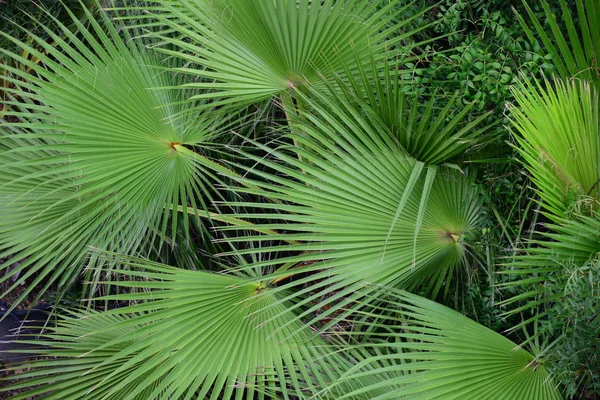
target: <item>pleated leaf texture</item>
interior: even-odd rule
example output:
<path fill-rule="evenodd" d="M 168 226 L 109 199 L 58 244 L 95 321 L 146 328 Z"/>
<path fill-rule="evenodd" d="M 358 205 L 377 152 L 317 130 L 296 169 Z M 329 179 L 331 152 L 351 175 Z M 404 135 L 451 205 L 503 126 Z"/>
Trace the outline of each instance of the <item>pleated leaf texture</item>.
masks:
<path fill-rule="evenodd" d="M 457 94 L 444 100 L 442 96 L 431 95 L 429 100 L 420 105 L 421 95 L 410 92 L 411 84 L 404 79 L 405 71 L 386 61 L 378 64 L 376 54 L 371 54 L 366 63 L 357 63 L 356 74 L 336 75 L 334 79 L 327 79 L 311 88 L 303 88 L 297 91 L 295 96 L 303 108 L 314 110 L 311 121 L 322 121 L 339 129 L 344 129 L 359 137 L 376 135 L 391 148 L 398 147 L 415 159 L 428 165 L 458 164 L 468 151 L 482 144 L 485 132 L 494 125 L 484 122 L 490 113 L 483 114 L 469 122 L 468 118 L 475 104 L 464 105 L 457 113 Z M 345 121 L 360 120 L 356 131 Z M 385 61 L 392 56 L 384 56 Z M 290 109 L 288 115 L 294 112 Z"/>
<path fill-rule="evenodd" d="M 356 66 L 368 60 L 370 51 L 378 55 L 386 54 L 385 49 L 392 49 L 413 33 L 428 27 L 424 26 L 411 30 L 408 26 L 412 20 L 422 14 L 426 9 L 406 21 L 395 19 L 408 5 L 401 7 L 392 2 L 378 10 L 378 3 L 365 0 L 321 1 L 265 0 L 226 0 L 186 2 L 160 0 L 152 7 L 144 7 L 144 11 L 149 11 L 147 24 L 163 24 L 166 31 L 155 35 L 177 50 L 163 49 L 164 53 L 190 61 L 190 66 L 180 70 L 201 79 L 189 86 L 212 90 L 194 98 L 215 98 L 218 102 L 240 104 L 251 103 L 290 93 L 297 87 L 314 85 L 324 76 L 330 77 L 335 73 L 356 72 Z"/>
<path fill-rule="evenodd" d="M 318 388 L 340 376 L 350 364 L 342 358 L 323 356 L 329 351 L 322 339 L 296 322 L 288 324 L 294 318 L 287 302 L 264 286 L 260 277 L 238 276 L 180 269 L 143 260 L 120 260 L 129 267 L 115 285 L 136 291 L 104 298 L 116 301 L 132 301 L 133 305 L 102 312 L 77 312 L 62 318 L 38 343 L 48 347 L 40 354 L 50 356 L 15 368 L 32 368 L 20 376 L 26 380 L 6 389 L 30 387 L 29 391 L 16 396 L 15 400 L 41 394 L 47 399 L 168 399 L 271 398 L 267 394 L 288 398 L 292 394 L 310 397 L 312 388 Z"/>
<path fill-rule="evenodd" d="M 518 107 L 511 108 L 511 121 L 519 147 L 518 149 L 523 158 L 549 217 L 556 219 L 564 218 L 570 211 L 598 209 L 597 203 L 600 193 L 598 182 L 600 178 L 600 120 L 598 110 L 598 90 L 588 82 L 577 80 L 567 82 L 556 79 L 554 87 L 543 88 L 530 82 L 514 92 Z"/>
<path fill-rule="evenodd" d="M 505 313 L 509 315 L 530 312 L 532 316 L 511 329 L 516 330 L 525 325 L 544 319 L 547 313 L 538 311 L 541 305 L 560 301 L 563 294 L 550 294 L 547 283 L 549 276 L 559 276 L 566 273 L 567 267 L 571 265 L 583 266 L 594 260 L 600 252 L 600 215 L 596 212 L 589 216 L 580 216 L 576 219 L 568 219 L 560 220 L 560 224 L 547 224 L 548 232 L 540 232 L 540 239 L 531 241 L 532 245 L 528 248 L 526 253 L 515 256 L 513 261 L 506 264 L 511 267 L 498 273 L 511 276 L 505 283 L 499 284 L 499 288 L 510 288 L 521 289 L 498 303 L 501 307 L 512 304 L 518 305 Z"/>
<path fill-rule="evenodd" d="M 273 282 L 285 282 L 284 288 L 295 287 L 300 289 L 294 296 L 311 295 L 297 302 L 304 305 L 340 302 L 321 316 L 331 314 L 352 302 L 357 289 L 365 282 L 408 288 L 427 281 L 433 293 L 442 290 L 444 282 L 465 258 L 469 234 L 478 225 L 481 213 L 477 193 L 471 189 L 467 179 L 457 171 L 425 165 L 408 156 L 398 147 L 389 147 L 381 134 L 354 134 L 362 131 L 361 121 L 349 119 L 345 126 L 333 123 L 329 125 L 314 118 L 314 125 L 294 125 L 296 132 L 290 136 L 296 144 L 275 150 L 264 147 L 271 157 L 253 158 L 265 168 L 249 170 L 244 182 L 245 186 L 259 189 L 236 189 L 268 198 L 270 202 L 231 202 L 232 207 L 247 208 L 254 211 L 236 213 L 235 217 L 256 223 L 257 228 L 275 230 L 278 234 L 248 235 L 243 232 L 226 240 L 233 242 L 262 242 L 266 244 L 237 250 L 235 254 L 254 254 L 258 260 L 266 253 L 283 254 L 275 260 L 279 268 L 273 275 Z M 263 267 L 274 262 L 262 262 L 255 265 Z M 241 230 L 233 225 L 223 230 Z M 313 307 L 304 316 L 318 310 Z"/>
<path fill-rule="evenodd" d="M 347 350 L 348 356 L 357 359 L 356 365 L 341 378 L 340 383 L 348 381 L 359 382 L 367 377 L 379 378 L 379 382 L 365 386 L 355 391 L 346 392 L 340 399 L 350 398 L 386 388 L 385 393 L 368 397 L 376 400 L 393 399 L 441 399 L 555 400 L 562 398 L 542 362 L 503 336 L 451 309 L 427 299 L 407 292 L 387 289 L 378 293 L 387 299 L 385 315 L 379 314 L 376 309 L 365 305 L 362 316 L 369 320 L 367 334 L 360 333 L 363 343 Z"/>
<path fill-rule="evenodd" d="M 14 40 L 19 47 L 44 62 L 35 63 L 7 50 L 1 52 L 31 67 L 31 74 L 14 68 L 15 87 L 6 89 L 9 97 L 7 119 L 0 129 L 0 245 L 0 258 L 12 257 L 9 262 L 0 265 L 0 269 L 7 269 L 9 263 L 19 265 L 1 279 L 20 273 L 14 287 L 38 271 L 30 289 L 43 282 L 42 292 L 55 283 L 62 287 L 70 282 L 80 273 L 90 246 L 128 254 L 133 254 L 150 235 L 166 238 L 174 235 L 178 220 L 189 226 L 188 211 L 206 207 L 215 176 L 212 170 L 220 166 L 190 148 L 200 148 L 218 132 L 218 125 L 202 113 L 196 117 L 182 116 L 183 108 L 174 104 L 183 93 L 169 88 L 179 83 L 172 74 L 161 71 L 162 64 L 152 55 L 121 38 L 115 27 L 105 18 L 102 24 L 94 22 L 89 30 L 80 25 L 77 35 L 58 22 L 56 27 L 67 40 L 46 28 L 55 44 L 51 45 L 32 34 L 30 38 L 36 47 Z M 176 212 L 179 205 L 183 207 L 183 213 Z"/>

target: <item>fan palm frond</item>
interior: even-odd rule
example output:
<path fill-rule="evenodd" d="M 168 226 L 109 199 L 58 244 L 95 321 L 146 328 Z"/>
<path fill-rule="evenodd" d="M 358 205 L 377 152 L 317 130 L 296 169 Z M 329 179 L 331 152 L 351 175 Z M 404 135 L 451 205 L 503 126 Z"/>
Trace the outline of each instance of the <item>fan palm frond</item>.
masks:
<path fill-rule="evenodd" d="M 361 136 L 376 134 L 381 136 L 380 140 L 392 148 L 399 148 L 415 159 L 428 165 L 441 165 L 445 163 L 454 163 L 470 149 L 483 142 L 483 135 L 492 125 L 482 123 L 489 114 L 484 114 L 471 119 L 469 113 L 473 111 L 473 104 L 461 107 L 456 103 L 457 95 L 444 100 L 432 95 L 425 105 L 420 104 L 421 100 L 418 95 L 410 93 L 401 70 L 387 62 L 388 56 L 382 67 L 377 63 L 375 55 L 371 54 L 369 63 L 358 63 L 355 74 L 348 72 L 344 78 L 330 79 L 315 88 L 303 88 L 298 96 L 298 107 L 304 107 L 309 120 L 327 121 L 330 125 L 334 121 L 348 129 L 344 121 L 360 119 L 359 131 L 351 133 Z"/>
<path fill-rule="evenodd" d="M 549 292 L 547 285 L 551 278 L 555 279 L 563 275 L 568 266 L 583 266 L 596 259 L 600 253 L 600 215 L 594 212 L 592 216 L 579 215 L 577 219 L 565 219 L 556 224 L 548 224 L 548 232 L 542 233 L 542 239 L 532 241 L 525 252 L 519 255 L 500 272 L 510 277 L 507 283 L 499 285 L 500 289 L 514 289 L 515 294 L 500 302 L 500 306 L 513 305 L 505 311 L 507 315 L 521 313 L 527 316 L 522 323 L 511 329 L 517 329 L 533 322 L 544 318 L 547 314 L 545 305 L 550 305 L 560 300 L 561 294 Z"/>
<path fill-rule="evenodd" d="M 312 295 L 300 302 L 305 305 L 318 299 L 318 303 L 342 300 L 349 305 L 353 293 L 366 282 L 410 288 L 429 280 L 433 292 L 441 291 L 445 280 L 466 255 L 469 233 L 477 226 L 480 216 L 479 201 L 468 180 L 454 169 L 428 167 L 408 156 L 396 145 L 390 149 L 383 133 L 369 130 L 360 118 L 353 119 L 350 115 L 337 115 L 344 120 L 312 118 L 311 124 L 293 124 L 291 137 L 298 145 L 276 150 L 262 148 L 277 160 L 249 156 L 262 167 L 249 170 L 242 182 L 253 189 L 238 190 L 271 199 L 273 204 L 257 202 L 230 202 L 231 207 L 247 207 L 255 211 L 236 213 L 235 218 L 256 222 L 256 226 L 279 233 L 256 236 L 241 236 L 225 239 L 231 242 L 276 241 L 275 245 L 236 250 L 236 254 L 291 252 L 275 261 L 279 268 L 273 276 L 272 284 L 301 288 L 294 296 Z M 338 304 L 326 313 L 331 314 L 343 306 Z M 239 230 L 233 226 L 228 226 L 225 231 Z M 316 311 L 315 307 L 305 315 Z"/>
<path fill-rule="evenodd" d="M 530 82 L 525 84 L 522 88 L 514 90 L 518 107 L 511 107 L 511 122 L 516 133 L 515 137 L 520 147 L 518 149 L 525 162 L 545 208 L 551 217 L 563 218 L 574 208 L 585 203 L 593 209 L 597 209 L 600 186 L 600 122 L 598 110 L 598 93 L 590 83 L 578 80 L 568 82 L 556 81 L 555 88 L 544 89 Z"/>
<path fill-rule="evenodd" d="M 379 382 L 365 386 L 355 391 L 345 393 L 340 399 L 369 394 L 374 390 L 387 389 L 384 394 L 367 396 L 368 398 L 381 400 L 401 398 L 420 399 L 513 399 L 536 400 L 561 398 L 542 361 L 499 334 L 469 319 L 456 311 L 419 296 L 385 287 L 379 294 L 387 297 L 386 314 L 394 313 L 382 320 L 378 318 L 378 310 L 363 312 L 372 322 L 366 323 L 369 328 L 366 332 L 359 332 L 364 342 L 346 350 L 359 362 L 339 380 L 358 382 L 366 377 L 380 377 Z"/>
<path fill-rule="evenodd" d="M 0 138 L 4 148 L 0 159 L 0 258 L 11 257 L 0 268 L 5 270 L 10 263 L 21 263 L 1 280 L 20 274 L 13 288 L 35 274 L 31 287 L 43 282 L 41 293 L 56 282 L 62 289 L 81 273 L 90 246 L 132 254 L 149 235 L 174 236 L 180 219 L 188 228 L 190 215 L 198 215 L 197 209 L 206 209 L 214 192 L 214 182 L 220 181 L 215 172 L 224 169 L 201 153 L 225 126 L 216 114 L 181 115 L 181 106 L 175 104 L 181 95 L 181 91 L 167 88 L 181 83 L 181 77 L 161 71 L 162 63 L 150 53 L 120 35 L 116 27 L 106 17 L 99 23 L 90 17 L 91 29 L 86 28 L 73 17 L 78 30 L 76 35 L 57 20 L 57 32 L 44 28 L 56 43 L 52 47 L 33 33 L 29 37 L 46 52 L 42 54 L 26 43 L 13 39 L 16 45 L 45 61 L 39 65 L 3 48 L 1 52 L 27 65 L 32 74 L 14 68 L 15 87 L 8 89 L 11 122 L 4 122 Z"/>
<path fill-rule="evenodd" d="M 508 307 L 507 314 L 523 313 L 524 320 L 512 329 L 517 329 L 544 318 L 549 304 L 557 300 L 558 293 L 549 293 L 545 284 L 553 277 L 560 276 L 568 265 L 584 265 L 600 253 L 600 243 L 598 239 L 598 212 L 600 204 L 600 120 L 598 110 L 598 92 L 590 82 L 579 79 L 565 81 L 556 79 L 553 87 L 547 82 L 547 89 L 528 81 L 518 90 L 514 91 L 518 107 L 511 108 L 511 122 L 516 133 L 517 149 L 523 158 L 525 166 L 530 173 L 546 215 L 553 222 L 546 225 L 544 232 L 539 233 L 538 239 L 530 241 L 526 248 L 500 272 L 511 277 L 501 287 L 510 290 L 511 295 L 499 305 Z"/>
<path fill-rule="evenodd" d="M 149 11 L 154 11 L 148 24 L 161 24 L 166 27 L 164 33 L 157 36 L 176 50 L 162 49 L 166 54 L 185 59 L 192 66 L 180 70 L 202 79 L 186 86 L 212 90 L 194 97 L 198 99 L 214 99 L 219 103 L 251 103 L 290 93 L 290 90 L 302 86 L 311 86 L 320 80 L 320 76 L 330 76 L 334 73 L 343 73 L 345 69 L 354 70 L 357 64 L 368 61 L 369 51 L 382 55 L 385 49 L 401 48 L 401 42 L 415 32 L 409 30 L 403 31 L 413 19 L 425 13 L 427 9 L 399 23 L 389 24 L 392 19 L 410 5 L 397 9 L 395 2 L 382 7 L 368 0 L 319 1 L 263 0 L 254 1 L 236 0 L 204 2 L 176 2 L 165 0 Z M 416 30 L 426 29 L 426 24 Z"/>
<path fill-rule="evenodd" d="M 124 288 L 136 288 L 136 293 L 108 296 L 110 300 L 133 304 L 104 312 L 76 312 L 64 317 L 43 338 L 42 343 L 49 349 L 41 351 L 50 358 L 30 362 L 26 366 L 32 370 L 22 375 L 25 381 L 6 389 L 32 388 L 13 398 L 18 399 L 43 394 L 45 399 L 136 399 L 197 398 L 270 398 L 274 396 L 307 395 L 350 366 L 342 357 L 324 358 L 328 348 L 323 339 L 294 320 L 293 313 L 282 297 L 266 287 L 261 276 L 239 276 L 187 270 L 141 260 L 117 256 L 127 268 L 121 271 L 121 279 L 114 284 Z"/>

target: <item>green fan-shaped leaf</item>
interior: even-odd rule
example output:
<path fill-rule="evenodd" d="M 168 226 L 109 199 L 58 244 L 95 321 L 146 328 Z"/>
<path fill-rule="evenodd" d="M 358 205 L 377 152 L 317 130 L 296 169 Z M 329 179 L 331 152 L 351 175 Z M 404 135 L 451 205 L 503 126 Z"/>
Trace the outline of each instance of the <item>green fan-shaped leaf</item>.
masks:
<path fill-rule="evenodd" d="M 541 319 L 546 315 L 542 306 L 556 300 L 555 294 L 547 294 L 546 282 L 550 276 L 561 275 L 565 267 L 572 264 L 583 265 L 596 256 L 600 250 L 598 238 L 598 211 L 600 191 L 600 120 L 598 110 L 598 92 L 590 82 L 574 79 L 569 81 L 554 80 L 554 88 L 546 81 L 548 88 L 544 89 L 529 82 L 514 93 L 519 106 L 511 109 L 511 122 L 516 133 L 517 147 L 531 176 L 547 216 L 553 221 L 537 239 L 530 242 L 527 248 L 503 269 L 502 273 L 510 276 L 510 280 L 501 286 L 510 289 L 512 293 L 501 305 L 512 304 L 508 314 L 522 313 L 526 318 L 515 329 Z"/>
<path fill-rule="evenodd" d="M 252 212 L 241 212 L 235 217 L 255 222 L 263 229 L 270 229 L 280 233 L 255 236 L 240 236 L 228 239 L 232 242 L 277 241 L 273 244 L 235 251 L 240 254 L 253 253 L 291 252 L 275 261 L 280 267 L 272 283 L 284 281 L 291 275 L 310 273 L 304 276 L 295 277 L 283 287 L 293 286 L 302 289 L 294 296 L 311 295 L 300 303 L 342 301 L 351 304 L 352 293 L 365 282 L 394 285 L 406 288 L 428 281 L 435 293 L 441 289 L 444 281 L 465 256 L 469 233 L 477 225 L 480 215 L 478 199 L 465 177 L 455 170 L 425 168 L 423 164 L 405 155 L 401 148 L 388 146 L 380 133 L 370 131 L 366 134 L 360 119 L 345 118 L 344 123 L 314 118 L 311 125 L 294 124 L 291 137 L 297 145 L 288 149 L 270 150 L 264 147 L 276 160 L 254 158 L 264 167 L 248 171 L 244 184 L 257 190 L 240 190 L 270 199 L 275 203 L 249 202 L 230 203 L 235 207 L 248 207 Z M 344 305 L 338 304 L 323 315 L 330 314 Z M 224 230 L 237 230 L 232 225 Z"/>
<path fill-rule="evenodd" d="M 344 394 L 340 399 L 349 398 L 360 394 L 372 399 L 490 399 L 557 400 L 561 398 L 542 362 L 503 336 L 473 321 L 453 310 L 429 300 L 409 293 L 386 288 L 379 293 L 388 298 L 386 319 L 378 318 L 378 313 L 365 311 L 365 316 L 374 322 L 368 323 L 371 329 L 361 335 L 364 342 L 346 351 L 359 362 L 340 380 L 358 382 L 367 377 L 381 377 L 378 382 Z M 371 391 L 386 388 L 385 394 L 368 396 Z"/>
<path fill-rule="evenodd" d="M 600 253 L 600 217 L 596 211 L 590 216 L 580 215 L 575 219 L 562 219 L 560 223 L 547 225 L 548 232 L 541 233 L 542 238 L 538 240 L 533 240 L 527 250 L 516 256 L 500 273 L 510 276 L 508 282 L 498 286 L 501 288 L 514 290 L 514 294 L 498 304 L 501 306 L 512 305 L 505 313 L 509 315 L 519 313 L 527 316 L 522 323 L 512 328 L 516 329 L 545 317 L 546 313 L 544 305 L 549 305 L 560 300 L 560 294 L 548 292 L 547 283 L 550 277 L 563 276 L 570 265 L 582 266 L 596 259 Z"/>
<path fill-rule="evenodd" d="M 358 131 L 352 133 L 360 137 L 373 134 L 380 135 L 382 141 L 392 148 L 398 147 L 417 160 L 428 165 L 438 165 L 454 162 L 475 146 L 482 143 L 483 133 L 493 125 L 482 125 L 487 114 L 468 120 L 469 113 L 473 110 L 473 105 L 468 105 L 457 111 L 456 96 L 444 101 L 434 95 L 423 105 L 419 104 L 419 96 L 408 92 L 407 84 L 402 77 L 402 71 L 386 63 L 383 68 L 377 65 L 376 57 L 372 54 L 368 65 L 358 64 L 356 74 L 347 73 L 347 77 L 335 79 L 333 83 L 318 85 L 320 89 L 309 88 L 303 89 L 307 94 L 298 96 L 298 106 L 305 108 L 308 119 L 326 121 L 330 124 L 346 125 L 344 121 L 360 119 L 362 123 L 358 127 Z"/>
<path fill-rule="evenodd" d="M 354 70 L 357 64 L 368 60 L 369 50 L 379 55 L 387 48 L 392 49 L 413 33 L 404 27 L 427 10 L 395 24 L 389 24 L 405 8 L 392 3 L 378 9 L 378 3 L 365 0 L 321 1 L 262 0 L 252 1 L 241 0 L 184 2 L 164 0 L 149 10 L 154 11 L 152 18 L 168 28 L 158 37 L 178 50 L 163 49 L 167 54 L 182 58 L 194 65 L 180 70 L 204 79 L 186 86 L 215 90 L 194 98 L 216 98 L 225 103 L 249 103 L 268 99 L 300 86 L 311 85 L 320 80 L 320 75 L 329 76 L 333 73 L 344 73 L 344 67 Z M 426 29 L 425 24 L 416 30 Z"/>
<path fill-rule="evenodd" d="M 20 375 L 25 381 L 7 389 L 32 388 L 14 398 L 19 399 L 41 394 L 47 399 L 156 399 L 179 398 L 191 399 L 270 398 L 278 394 L 287 399 L 292 392 L 302 397 L 305 390 L 318 388 L 350 366 L 342 357 L 333 361 L 323 356 L 329 350 L 322 339 L 296 321 L 288 303 L 282 300 L 282 296 L 265 287 L 261 277 L 241 276 L 194 271 L 129 258 L 119 260 L 129 268 L 122 271 L 122 279 L 114 283 L 122 288 L 137 289 L 135 293 L 109 296 L 108 299 L 133 304 L 129 306 L 103 312 L 77 312 L 63 318 L 43 338 L 41 343 L 49 349 L 41 351 L 44 358 L 26 365 L 31 371 Z"/>
<path fill-rule="evenodd" d="M 44 286 L 40 295 L 53 283 L 63 287 L 81 273 L 89 246 L 132 254 L 149 235 L 173 236 L 180 219 L 188 228 L 190 214 L 206 207 L 217 178 L 214 171 L 223 169 L 199 152 L 208 145 L 223 126 L 217 115 L 201 114 L 194 117 L 181 115 L 184 106 L 174 105 L 182 96 L 181 91 L 167 88 L 181 83 L 181 77 L 163 71 L 157 58 L 118 33 L 117 28 L 106 17 L 101 23 L 90 18 L 90 30 L 78 23 L 77 35 L 56 20 L 56 32 L 44 27 L 55 43 L 51 45 L 32 34 L 29 39 L 43 50 L 37 50 L 25 43 L 14 39 L 15 44 L 45 62 L 36 64 L 4 49 L 0 51 L 31 68 L 31 74 L 15 68 L 12 72 L 17 76 L 14 87 L 6 89 L 10 99 L 9 122 L 3 123 L 0 139 L 4 148 L 0 154 L 0 258 L 12 257 L 0 269 L 5 269 L 12 263 L 21 263 L 1 280 L 21 274 L 15 286 L 37 273 L 31 288 L 43 281 Z"/>

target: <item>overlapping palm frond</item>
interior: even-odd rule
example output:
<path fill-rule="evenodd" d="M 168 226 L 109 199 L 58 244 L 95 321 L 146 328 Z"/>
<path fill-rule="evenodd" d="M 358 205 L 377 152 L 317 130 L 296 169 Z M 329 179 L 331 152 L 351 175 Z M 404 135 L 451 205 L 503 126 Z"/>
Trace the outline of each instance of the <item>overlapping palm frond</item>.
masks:
<path fill-rule="evenodd" d="M 563 22 L 566 29 L 562 29 L 557 20 L 559 18 L 551 11 L 549 3 L 545 0 L 541 0 L 544 10 L 547 24 L 550 29 L 550 33 L 546 25 L 537 18 L 527 1 L 522 1 L 525 7 L 536 32 L 539 36 L 548 53 L 552 56 L 552 62 L 556 68 L 557 75 L 564 79 L 573 77 L 595 83 L 596 88 L 600 88 L 600 65 L 599 61 L 600 55 L 600 6 L 596 0 L 576 0 L 577 15 L 573 16 L 566 1 L 560 0 L 560 10 Z M 521 25 L 532 41 L 536 40 L 531 27 L 522 17 L 518 15 Z"/>
<path fill-rule="evenodd" d="M 56 28 L 44 27 L 52 43 L 30 33 L 31 43 L 9 38 L 21 51 L 0 51 L 27 68 L 11 68 L 4 95 L 8 119 L 0 128 L 0 253 L 2 281 L 14 278 L 14 287 L 28 280 L 30 289 L 65 288 L 84 272 L 92 293 L 98 285 L 113 285 L 104 293 L 90 296 L 90 306 L 104 302 L 105 310 L 83 309 L 67 312 L 42 337 L 42 358 L 15 367 L 24 381 L 0 390 L 28 389 L 14 399 L 42 396 L 48 399 L 264 399 L 271 398 L 390 399 L 495 399 L 554 400 L 560 397 L 542 358 L 534 356 L 510 340 L 439 304 L 404 291 L 417 289 L 429 295 L 448 294 L 451 277 L 468 264 L 471 240 L 481 221 L 482 207 L 470 175 L 461 170 L 460 161 L 469 149 L 481 143 L 486 115 L 472 117 L 472 105 L 459 110 L 454 98 L 423 100 L 406 93 L 400 72 L 411 20 L 423 16 L 424 9 L 399 23 L 392 23 L 405 7 L 392 0 L 385 5 L 369 0 L 156 0 L 113 8 L 119 27 L 106 14 L 84 26 L 73 15 L 74 30 L 55 20 Z M 543 299 L 544 279 L 565 261 L 585 264 L 600 251 L 598 92 L 593 87 L 594 60 L 581 53 L 598 49 L 590 40 L 599 25 L 579 0 L 580 34 L 568 20 L 568 41 L 583 40 L 557 67 L 563 73 L 586 75 L 586 81 L 557 82 L 556 89 L 543 89 L 528 83 L 516 95 L 519 107 L 512 114 L 517 140 L 552 224 L 545 240 L 537 240 L 509 269 L 517 294 L 505 303 L 514 303 L 514 314 L 554 299 Z M 207 152 L 243 106 L 277 97 L 288 120 L 278 144 L 249 140 L 250 146 L 232 150 L 246 159 L 228 168 L 212 160 Z M 165 245 L 196 241 L 194 226 L 204 226 L 199 217 L 218 217 L 219 250 L 231 248 L 219 265 L 198 263 L 193 251 L 175 253 L 178 268 L 130 256 L 160 255 Z M 565 51 L 552 20 L 554 38 L 542 37 L 553 55 Z M 226 207 L 212 210 L 215 200 Z"/>
<path fill-rule="evenodd" d="M 214 171 L 223 168 L 200 153 L 225 124 L 215 115 L 180 116 L 181 106 L 175 104 L 181 97 L 181 91 L 168 88 L 181 83 L 181 77 L 160 70 L 165 65 L 145 50 L 120 35 L 116 27 L 105 17 L 101 23 L 90 17 L 91 28 L 87 29 L 74 18 L 78 30 L 76 35 L 57 20 L 55 28 L 44 27 L 55 43 L 51 46 L 35 35 L 29 35 L 44 54 L 24 42 L 12 39 L 16 45 L 44 61 L 37 64 L 5 49 L 0 51 L 31 68 L 31 74 L 15 68 L 15 87 L 7 89 L 11 109 L 0 136 L 3 148 L 0 158 L 0 259 L 11 257 L 0 269 L 4 270 L 11 264 L 20 265 L 0 279 L 5 280 L 20 273 L 13 288 L 36 274 L 29 290 L 43 281 L 42 293 L 54 283 L 63 288 L 82 272 L 89 245 L 131 255 L 150 234 L 164 239 L 174 235 L 179 220 L 189 225 L 189 215 L 205 207 L 214 191 L 213 183 L 219 181 Z"/>
<path fill-rule="evenodd" d="M 598 92 L 589 82 L 574 80 L 569 82 L 557 81 L 555 87 L 544 89 L 532 83 L 527 83 L 521 88 L 514 91 L 518 106 L 511 108 L 511 122 L 516 133 L 515 137 L 519 145 L 518 150 L 523 158 L 549 217 L 564 218 L 569 212 L 578 210 L 583 212 L 586 207 L 597 211 L 600 192 L 600 123 L 598 108 Z"/>
<path fill-rule="evenodd" d="M 401 31 L 427 9 L 400 23 L 388 24 L 404 7 L 397 8 L 394 1 L 382 8 L 375 2 L 365 0 L 321 1 L 264 0 L 250 1 L 243 0 L 184 2 L 164 0 L 149 10 L 154 12 L 148 24 L 160 24 L 167 27 L 159 39 L 178 49 L 173 51 L 163 49 L 167 54 L 183 58 L 193 66 L 180 70 L 200 78 L 198 82 L 186 86 L 212 90 L 194 98 L 214 99 L 219 103 L 245 104 L 264 100 L 283 94 L 289 95 L 294 88 L 313 85 L 320 81 L 320 76 L 330 76 L 334 73 L 342 74 L 346 70 L 354 71 L 357 65 L 368 60 L 369 53 L 384 54 L 386 49 L 398 48 L 404 40 L 415 32 L 409 30 Z M 426 24 L 416 30 L 426 29 Z"/>
<path fill-rule="evenodd" d="M 290 251 L 290 256 L 276 259 L 279 270 L 273 276 L 272 284 L 291 279 L 284 287 L 292 286 L 301 290 L 289 296 L 311 295 L 297 304 L 308 305 L 312 301 L 349 303 L 357 288 L 368 282 L 411 288 L 426 281 L 430 283 L 433 293 L 444 289 L 444 280 L 465 257 L 469 233 L 477 226 L 480 215 L 479 202 L 467 179 L 456 170 L 426 166 L 410 157 L 396 144 L 390 147 L 388 132 L 376 132 L 364 124 L 362 119 L 343 114 L 330 118 L 326 110 L 314 118 L 308 113 L 301 119 L 312 123 L 293 123 L 291 138 L 298 145 L 277 150 L 263 149 L 277 160 L 254 158 L 261 167 L 249 171 L 243 185 L 257 189 L 239 189 L 245 192 L 271 199 L 273 205 L 257 202 L 231 203 L 233 207 L 247 207 L 255 211 L 235 214 L 236 218 L 257 222 L 257 226 L 279 232 L 270 235 L 230 237 L 230 242 L 276 241 L 283 244 L 253 248 L 236 252 L 252 254 Z M 332 314 L 343 305 L 338 304 L 325 314 Z M 223 228 L 227 231 L 238 229 L 232 226 Z"/>
<path fill-rule="evenodd" d="M 64 317 L 43 337 L 42 344 L 49 348 L 41 352 L 51 357 L 26 364 L 31 371 L 20 375 L 25 381 L 7 389 L 26 388 L 30 390 L 14 397 L 15 400 L 43 394 L 45 399 L 154 399 L 183 398 L 190 399 L 251 398 L 288 398 L 292 394 L 306 398 L 350 366 L 342 357 L 324 358 L 330 350 L 322 338 L 301 327 L 281 293 L 272 293 L 260 276 L 238 276 L 187 270 L 135 259 L 118 256 L 127 269 L 121 271 L 123 279 L 115 284 L 123 288 L 136 289 L 134 293 L 109 296 L 110 300 L 134 304 L 103 312 L 76 312 Z"/>
<path fill-rule="evenodd" d="M 347 349 L 349 356 L 359 361 L 338 382 L 359 382 L 367 377 L 379 378 L 377 383 L 366 385 L 355 391 L 346 392 L 340 399 L 350 398 L 359 395 L 378 400 L 403 398 L 418 399 L 490 399 L 557 400 L 561 398 L 542 361 L 499 334 L 473 321 L 453 310 L 427 299 L 402 291 L 386 288 L 380 290 L 380 295 L 387 298 L 385 310 L 365 305 L 364 312 L 369 329 L 360 333 L 363 343 Z M 373 390 L 387 389 L 384 394 L 369 395 Z M 364 356 L 366 349 L 371 355 Z M 385 315 L 382 319 L 381 310 Z"/>

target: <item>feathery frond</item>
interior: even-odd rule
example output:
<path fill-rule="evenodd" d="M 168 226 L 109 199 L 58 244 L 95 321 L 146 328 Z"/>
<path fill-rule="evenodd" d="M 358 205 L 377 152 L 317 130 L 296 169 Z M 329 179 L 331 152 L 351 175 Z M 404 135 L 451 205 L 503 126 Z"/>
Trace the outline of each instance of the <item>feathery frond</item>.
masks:
<path fill-rule="evenodd" d="M 598 92 L 589 82 L 575 80 L 568 82 L 556 81 L 554 88 L 544 89 L 529 82 L 514 91 L 518 106 L 511 108 L 511 123 L 516 133 L 515 137 L 519 145 L 518 150 L 523 158 L 549 217 L 565 217 L 572 208 L 585 203 L 593 210 L 597 209 L 600 192 L 600 121 L 598 107 Z"/>

